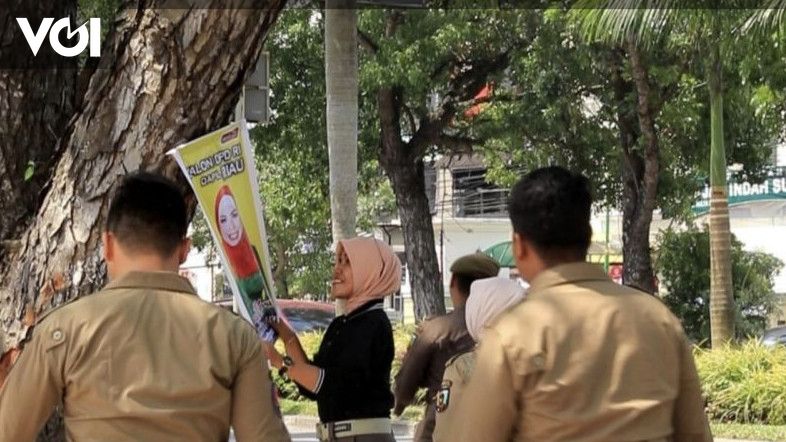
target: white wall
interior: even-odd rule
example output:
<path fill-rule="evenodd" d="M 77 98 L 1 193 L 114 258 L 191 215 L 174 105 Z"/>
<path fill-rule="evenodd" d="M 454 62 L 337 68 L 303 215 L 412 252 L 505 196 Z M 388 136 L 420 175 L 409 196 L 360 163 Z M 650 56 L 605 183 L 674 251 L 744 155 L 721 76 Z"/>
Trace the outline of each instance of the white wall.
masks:
<path fill-rule="evenodd" d="M 512 230 L 509 219 L 505 218 L 481 219 L 470 218 L 452 219 L 445 218 L 443 225 L 439 219 L 434 219 L 434 224 L 437 258 L 440 259 L 440 230 L 444 228 L 444 239 L 442 249 L 442 256 L 444 261 L 443 280 L 446 291 L 450 280 L 450 274 L 449 269 L 455 260 L 462 256 L 482 250 L 501 242 L 510 240 Z"/>
<path fill-rule="evenodd" d="M 212 300 L 211 291 L 212 282 L 210 268 L 206 266 L 205 256 L 194 248 L 190 252 L 185 262 L 181 265 L 180 272 L 181 276 L 187 277 L 201 298 L 209 302 Z M 218 270 L 215 266 L 214 272 Z"/>

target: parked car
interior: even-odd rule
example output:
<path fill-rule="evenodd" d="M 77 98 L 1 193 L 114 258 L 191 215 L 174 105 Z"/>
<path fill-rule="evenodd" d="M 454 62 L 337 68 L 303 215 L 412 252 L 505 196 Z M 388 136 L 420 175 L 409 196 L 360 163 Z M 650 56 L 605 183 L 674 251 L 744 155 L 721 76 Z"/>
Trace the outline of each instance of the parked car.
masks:
<path fill-rule="evenodd" d="M 282 313 L 283 318 L 290 327 L 298 334 L 314 331 L 324 331 L 335 317 L 335 309 L 334 305 L 330 303 L 300 300 L 280 299 L 276 301 Z"/>
<path fill-rule="evenodd" d="M 765 346 L 772 347 L 778 345 L 786 345 L 786 326 L 781 326 L 772 328 L 765 331 L 762 338 L 762 344 Z"/>

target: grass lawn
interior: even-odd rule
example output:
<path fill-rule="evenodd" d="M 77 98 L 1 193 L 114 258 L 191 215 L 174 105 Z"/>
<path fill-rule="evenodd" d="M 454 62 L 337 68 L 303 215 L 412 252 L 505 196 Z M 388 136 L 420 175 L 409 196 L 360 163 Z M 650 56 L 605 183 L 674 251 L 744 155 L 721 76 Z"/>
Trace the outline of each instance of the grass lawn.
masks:
<path fill-rule="evenodd" d="M 712 429 L 714 437 L 745 439 L 767 441 L 786 441 L 786 426 L 782 425 L 765 425 L 743 424 L 731 424 L 711 423 Z"/>
<path fill-rule="evenodd" d="M 317 416 L 317 406 L 315 401 L 295 401 L 287 399 L 279 399 L 279 404 L 283 415 L 298 415 Z"/>
<path fill-rule="evenodd" d="M 741 424 L 729 424 L 713 423 L 711 428 L 715 437 L 738 439 L 745 439 L 765 441 L 786 441 L 786 426 Z M 281 410 L 284 415 L 300 415 L 317 416 L 317 407 L 315 402 L 311 401 L 295 401 L 284 399 L 280 399 Z M 423 407 L 415 406 L 411 406 L 406 409 L 401 417 L 402 420 L 418 421 L 422 417 L 423 411 Z"/>

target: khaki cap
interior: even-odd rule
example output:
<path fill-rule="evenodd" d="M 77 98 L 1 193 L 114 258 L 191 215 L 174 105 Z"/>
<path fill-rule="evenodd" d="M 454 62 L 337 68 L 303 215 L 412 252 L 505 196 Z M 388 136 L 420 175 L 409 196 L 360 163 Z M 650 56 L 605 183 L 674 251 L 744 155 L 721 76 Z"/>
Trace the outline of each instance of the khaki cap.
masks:
<path fill-rule="evenodd" d="M 497 276 L 501 267 L 497 262 L 487 255 L 481 252 L 477 252 L 472 254 L 463 256 L 457 259 L 450 268 L 451 273 L 465 275 L 477 278 L 485 278 Z"/>

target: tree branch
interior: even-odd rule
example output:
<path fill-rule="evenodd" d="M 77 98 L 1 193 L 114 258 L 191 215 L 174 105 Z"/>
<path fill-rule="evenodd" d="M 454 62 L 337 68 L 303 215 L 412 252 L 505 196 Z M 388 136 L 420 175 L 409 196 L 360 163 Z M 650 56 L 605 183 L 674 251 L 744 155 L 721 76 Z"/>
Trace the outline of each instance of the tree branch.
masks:
<path fill-rule="evenodd" d="M 408 120 L 410 128 L 410 134 L 414 134 L 417 130 L 416 125 L 415 118 L 412 111 L 410 107 L 403 103 L 403 107 L 407 115 Z"/>
<path fill-rule="evenodd" d="M 384 34 L 386 38 L 390 38 L 394 35 L 397 30 L 399 24 L 400 24 L 403 17 L 403 12 L 396 10 L 394 10 L 389 13 L 388 20 L 387 20 Z"/>
<path fill-rule="evenodd" d="M 448 89 L 442 102 L 440 111 L 436 118 L 429 118 L 421 122 L 420 126 L 408 143 L 417 154 L 422 154 L 430 145 L 439 145 L 443 135 L 448 141 L 451 136 L 443 133 L 445 128 L 449 127 L 455 117 L 460 104 L 471 101 L 480 89 L 488 82 L 489 76 L 505 69 L 509 63 L 509 55 L 507 51 L 489 59 L 465 60 L 461 61 L 455 60 L 451 63 L 453 75 L 449 81 Z M 447 142 L 446 145 L 456 146 L 456 143 Z"/>
<path fill-rule="evenodd" d="M 442 134 L 438 138 L 435 144 L 444 149 L 450 154 L 472 154 L 474 150 L 473 146 L 481 143 L 481 140 L 461 136 Z"/>
<path fill-rule="evenodd" d="M 633 163 L 631 148 L 636 144 L 635 136 L 636 132 L 633 116 L 623 107 L 626 100 L 626 94 L 630 92 L 631 86 L 622 76 L 622 58 L 625 52 L 620 48 L 612 51 L 612 59 L 611 80 L 613 87 L 615 100 L 617 108 L 617 123 L 619 130 L 620 147 L 621 147 L 623 162 L 623 168 L 629 170 L 631 174 L 635 175 L 636 168 Z M 633 180 L 633 185 L 637 195 L 639 192 L 638 180 Z"/>
<path fill-rule="evenodd" d="M 400 121 L 401 103 L 401 92 L 399 87 L 385 87 L 379 89 L 377 93 L 377 104 L 380 127 L 381 160 L 384 164 L 393 165 L 401 163 L 402 146 Z"/>
<path fill-rule="evenodd" d="M 377 54 L 379 50 L 378 44 L 371 39 L 368 35 L 359 29 L 358 28 L 357 33 L 359 42 L 362 47 L 367 50 L 373 54 Z"/>
<path fill-rule="evenodd" d="M 649 218 L 655 208 L 658 183 L 659 165 L 658 157 L 659 151 L 659 143 L 657 131 L 655 125 L 648 71 L 639 49 L 633 39 L 628 40 L 628 51 L 638 98 L 638 104 L 637 108 L 640 130 L 645 139 L 644 160 L 644 172 L 642 178 L 645 193 L 642 203 L 644 212 L 649 213 Z"/>

